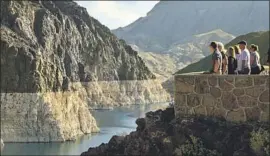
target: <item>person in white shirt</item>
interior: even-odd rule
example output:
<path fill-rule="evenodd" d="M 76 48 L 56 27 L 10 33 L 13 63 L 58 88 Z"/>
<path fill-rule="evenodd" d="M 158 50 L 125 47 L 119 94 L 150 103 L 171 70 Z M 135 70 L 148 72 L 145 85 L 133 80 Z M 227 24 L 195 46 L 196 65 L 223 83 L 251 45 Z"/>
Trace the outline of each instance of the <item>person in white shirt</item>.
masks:
<path fill-rule="evenodd" d="M 237 44 L 239 44 L 239 47 L 241 51 L 239 58 L 240 63 L 241 61 L 241 66 L 238 67 L 238 73 L 241 74 L 245 74 L 250 75 L 251 70 L 250 63 L 250 53 L 246 47 L 247 47 L 247 42 L 245 41 L 241 41 Z"/>

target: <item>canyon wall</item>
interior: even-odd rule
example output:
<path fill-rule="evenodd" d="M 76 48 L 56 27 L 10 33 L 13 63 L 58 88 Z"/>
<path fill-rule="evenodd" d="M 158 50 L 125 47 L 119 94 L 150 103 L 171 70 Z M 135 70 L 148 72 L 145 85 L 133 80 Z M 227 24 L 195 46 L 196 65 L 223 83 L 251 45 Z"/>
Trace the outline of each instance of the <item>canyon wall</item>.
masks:
<path fill-rule="evenodd" d="M 131 85 L 136 86 L 142 84 L 141 102 L 138 100 L 135 102 L 144 103 L 155 101 L 161 101 L 167 98 L 156 94 L 163 94 L 161 85 L 154 80 L 155 76 L 147 67 L 135 51 L 122 40 L 118 40 L 116 36 L 111 33 L 109 29 L 90 16 L 85 9 L 81 7 L 72 1 L 1 1 L 1 54 L 1 138 L 6 142 L 43 142 L 73 140 L 77 135 L 89 133 L 98 131 L 95 120 L 90 113 L 89 109 L 92 106 L 108 105 L 112 106 L 121 105 L 133 98 L 130 94 L 124 91 L 120 94 L 126 94 L 125 99 L 122 104 L 111 95 L 111 100 L 107 100 L 106 87 L 102 84 L 107 81 L 109 85 L 114 82 L 122 83 L 128 80 L 133 83 L 124 83 L 108 90 L 113 93 L 118 91 L 115 89 L 123 87 L 126 91 Z M 149 80 L 149 83 L 137 83 L 141 80 Z M 136 100 L 131 100 L 126 104 L 132 104 Z M 151 90 L 149 85 L 155 85 Z"/>
<path fill-rule="evenodd" d="M 259 121 L 269 121 L 269 75 L 216 75 L 196 74 L 190 74 L 176 75 L 174 83 L 175 91 L 175 113 L 177 117 L 192 115 L 202 115 L 220 117 L 224 118 L 230 121 L 248 121 L 252 120 Z"/>

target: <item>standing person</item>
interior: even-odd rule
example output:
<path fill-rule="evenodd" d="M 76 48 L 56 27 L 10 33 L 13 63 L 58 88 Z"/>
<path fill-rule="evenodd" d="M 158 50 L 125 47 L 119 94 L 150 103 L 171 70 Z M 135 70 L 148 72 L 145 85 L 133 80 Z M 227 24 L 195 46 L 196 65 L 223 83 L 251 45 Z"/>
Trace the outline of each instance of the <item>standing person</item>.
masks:
<path fill-rule="evenodd" d="M 260 57 L 259 53 L 256 51 L 258 51 L 258 47 L 257 45 L 251 44 L 250 47 L 250 62 L 251 70 L 251 74 L 260 74 L 261 70 Z"/>
<path fill-rule="evenodd" d="M 246 47 L 247 46 L 247 42 L 245 41 L 240 41 L 238 44 L 241 51 L 240 57 L 241 63 L 241 67 L 240 74 L 247 74 L 249 75 L 251 70 L 250 67 L 250 53 Z"/>
<path fill-rule="evenodd" d="M 210 73 L 215 74 L 221 75 L 222 73 L 222 56 L 219 50 L 218 51 L 218 46 L 216 42 L 211 42 L 209 46 L 210 51 L 212 54 L 212 70 L 211 68 Z"/>
<path fill-rule="evenodd" d="M 235 70 L 237 69 L 237 62 L 236 58 L 235 49 L 233 47 L 229 47 L 228 52 L 227 50 L 228 58 L 228 74 L 235 74 Z"/>
<path fill-rule="evenodd" d="M 221 53 L 222 57 L 222 74 L 226 74 L 227 73 L 228 63 L 228 59 L 226 55 L 226 49 L 224 47 L 223 43 L 219 42 L 218 43 L 218 48 Z"/>
<path fill-rule="evenodd" d="M 237 65 L 235 72 L 235 74 L 239 74 L 239 73 L 241 70 L 242 63 L 240 59 L 240 56 L 241 52 L 238 45 L 236 45 L 232 48 L 234 48 L 236 56 L 236 63 L 237 61 L 236 67 Z"/>

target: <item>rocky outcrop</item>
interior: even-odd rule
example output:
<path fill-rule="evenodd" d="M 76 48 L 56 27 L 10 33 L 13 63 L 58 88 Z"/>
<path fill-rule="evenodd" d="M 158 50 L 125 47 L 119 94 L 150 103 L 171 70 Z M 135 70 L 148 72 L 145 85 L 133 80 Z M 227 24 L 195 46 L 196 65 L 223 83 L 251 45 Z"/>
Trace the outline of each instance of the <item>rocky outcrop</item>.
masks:
<path fill-rule="evenodd" d="M 251 156 L 267 156 L 269 153 L 269 147 L 270 143 L 268 139 L 269 135 L 268 128 L 269 130 L 269 123 L 254 123 L 256 122 L 236 123 L 228 122 L 221 118 L 209 118 L 204 116 L 200 116 L 187 118 L 174 118 L 174 108 L 168 108 L 163 111 L 159 110 L 155 112 L 151 112 L 147 113 L 145 118 L 141 118 L 136 120 L 137 130 L 126 136 L 113 136 L 107 144 L 101 144 L 100 146 L 93 148 L 89 148 L 89 150 L 81 154 L 82 156 L 93 155 L 154 155 L 158 156 L 169 155 L 175 155 L 183 156 L 181 155 L 198 156 L 219 156 L 224 155 L 229 156 L 242 156 L 246 155 Z"/>
<path fill-rule="evenodd" d="M 95 132 L 97 131 L 95 121 L 88 110 L 90 105 L 97 101 L 101 105 L 103 104 L 99 97 L 95 99 L 94 94 L 105 98 L 104 87 L 98 82 L 105 81 L 109 82 L 132 80 L 151 80 L 155 78 L 135 51 L 122 40 L 118 40 L 110 31 L 108 28 L 101 24 L 95 19 L 88 15 L 86 9 L 79 6 L 74 2 L 70 1 L 1 1 L 1 136 L 7 142 L 11 141 L 34 142 L 61 141 L 70 140 L 74 139 L 76 135 L 81 134 Z M 148 97 L 151 102 L 151 92 L 156 89 L 161 88 L 161 84 L 156 83 L 157 87 L 153 87 L 152 91 L 145 91 L 148 86 L 144 85 L 142 98 Z M 117 92 L 112 87 L 110 92 Z M 126 98 L 130 95 L 126 93 Z M 117 105 L 116 102 L 111 105 Z"/>

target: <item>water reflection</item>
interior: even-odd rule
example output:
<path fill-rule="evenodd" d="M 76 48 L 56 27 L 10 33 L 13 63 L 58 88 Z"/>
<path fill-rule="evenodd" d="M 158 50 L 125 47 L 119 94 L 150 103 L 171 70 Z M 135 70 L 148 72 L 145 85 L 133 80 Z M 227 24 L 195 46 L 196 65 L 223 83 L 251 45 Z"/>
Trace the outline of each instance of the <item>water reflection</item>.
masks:
<path fill-rule="evenodd" d="M 90 135 L 84 135 L 80 137 L 75 141 L 66 142 L 62 143 L 5 143 L 5 147 L 1 153 L 1 155 L 78 155 L 85 151 L 87 151 L 89 147 L 94 147 L 99 145 L 102 143 L 107 143 L 113 135 L 119 135 L 128 134 L 136 129 L 135 120 L 139 117 L 144 117 L 145 113 L 149 111 L 158 109 L 158 108 L 167 106 L 169 104 L 154 104 L 150 105 L 135 105 L 127 107 L 116 108 L 112 110 L 108 110 L 90 111 L 96 119 L 101 131 L 98 133 Z"/>

